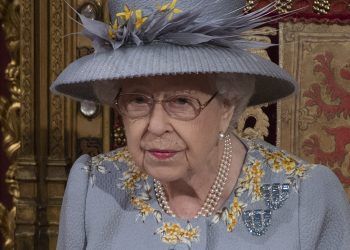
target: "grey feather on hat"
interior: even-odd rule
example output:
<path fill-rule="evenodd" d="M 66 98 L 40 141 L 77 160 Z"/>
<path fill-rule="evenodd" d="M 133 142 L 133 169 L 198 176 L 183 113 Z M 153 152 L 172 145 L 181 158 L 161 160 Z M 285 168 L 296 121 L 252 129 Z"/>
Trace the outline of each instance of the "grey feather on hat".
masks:
<path fill-rule="evenodd" d="M 51 90 L 55 93 L 63 94 L 79 100 L 102 101 L 98 99 L 94 91 L 105 84 L 115 84 L 118 79 L 164 75 L 216 73 L 249 74 L 254 75 L 256 79 L 255 93 L 251 99 L 249 106 L 273 101 L 291 94 L 297 86 L 293 78 L 277 65 L 249 52 L 248 49 L 257 48 L 264 48 L 272 45 L 245 40 L 245 33 L 272 20 L 277 20 L 280 16 L 270 17 L 275 7 L 271 4 L 259 10 L 243 15 L 244 4 L 240 1 L 224 0 L 174 0 L 158 6 L 154 0 L 123 0 L 109 2 L 111 19 L 110 24 L 86 18 L 78 13 L 81 20 L 83 29 L 81 34 L 91 39 L 95 53 L 76 60 L 65 69 L 51 86 Z"/>

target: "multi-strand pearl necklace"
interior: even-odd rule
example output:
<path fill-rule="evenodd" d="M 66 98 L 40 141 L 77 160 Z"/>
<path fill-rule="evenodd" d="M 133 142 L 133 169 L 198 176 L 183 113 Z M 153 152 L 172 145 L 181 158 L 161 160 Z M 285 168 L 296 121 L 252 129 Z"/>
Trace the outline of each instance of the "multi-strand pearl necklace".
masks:
<path fill-rule="evenodd" d="M 195 217 L 196 218 L 199 216 L 211 216 L 213 213 L 219 201 L 222 196 L 222 192 L 227 181 L 228 173 L 229 175 L 230 166 L 232 158 L 232 145 L 231 140 L 229 134 L 225 137 L 223 154 L 221 160 L 219 169 L 215 180 L 208 194 L 204 203 L 199 211 Z M 163 211 L 171 216 L 175 217 L 175 213 L 171 209 L 166 198 L 165 191 L 163 186 L 159 181 L 154 179 L 155 194 L 158 202 Z"/>

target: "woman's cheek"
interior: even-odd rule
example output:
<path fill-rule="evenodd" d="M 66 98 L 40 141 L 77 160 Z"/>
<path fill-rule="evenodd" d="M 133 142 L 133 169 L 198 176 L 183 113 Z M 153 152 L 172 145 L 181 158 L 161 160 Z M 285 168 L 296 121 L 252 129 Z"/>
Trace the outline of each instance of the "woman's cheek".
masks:
<path fill-rule="evenodd" d="M 139 166 L 137 167 L 142 168 L 143 164 L 144 155 L 144 151 L 141 149 L 139 144 L 135 145 L 133 142 L 129 147 L 129 142 L 128 145 L 128 150 L 131 155 L 132 158 L 136 166 Z"/>
<path fill-rule="evenodd" d="M 141 126 L 134 126 L 138 124 L 136 124 L 129 121 L 126 121 L 124 124 L 125 128 L 125 132 L 127 141 L 127 147 L 135 164 L 141 168 L 143 164 L 144 152 L 141 147 L 140 142 L 141 144 L 142 134 L 143 129 L 139 127 Z"/>

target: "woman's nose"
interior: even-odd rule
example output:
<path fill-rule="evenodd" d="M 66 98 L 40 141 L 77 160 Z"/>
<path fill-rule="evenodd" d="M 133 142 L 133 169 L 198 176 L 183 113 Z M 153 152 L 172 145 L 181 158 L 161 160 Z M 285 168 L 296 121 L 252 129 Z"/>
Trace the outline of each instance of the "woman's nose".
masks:
<path fill-rule="evenodd" d="M 148 131 L 156 135 L 161 135 L 165 133 L 166 132 L 171 130 L 171 126 L 169 120 L 169 116 L 164 109 L 161 104 L 161 103 L 156 102 L 158 103 L 155 103 L 150 115 L 148 127 Z"/>

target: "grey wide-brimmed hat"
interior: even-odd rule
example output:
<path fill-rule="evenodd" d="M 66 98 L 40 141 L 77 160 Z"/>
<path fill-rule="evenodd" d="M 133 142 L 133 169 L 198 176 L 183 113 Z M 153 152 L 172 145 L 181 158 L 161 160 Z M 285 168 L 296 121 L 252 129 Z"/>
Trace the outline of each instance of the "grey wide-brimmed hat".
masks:
<path fill-rule="evenodd" d="M 255 105 L 274 101 L 293 93 L 297 85 L 293 78 L 285 71 L 277 65 L 254 54 L 250 53 L 247 49 L 266 46 L 266 44 L 245 40 L 243 33 L 272 20 L 270 14 L 274 9 L 272 5 L 246 15 L 242 14 L 244 3 L 240 0 L 170 0 L 165 2 L 161 0 L 110 0 L 109 5 L 111 20 L 110 24 L 88 19 L 80 15 L 83 28 L 82 34 L 91 39 L 96 53 L 81 58 L 73 62 L 62 72 L 51 86 L 51 91 L 80 100 L 88 100 L 96 102 L 100 102 L 96 95 L 96 88 L 105 86 L 105 84 L 116 84 L 117 80 L 131 78 L 167 75 L 217 73 L 233 73 L 254 75 L 256 79 L 255 92 L 248 105 Z"/>

